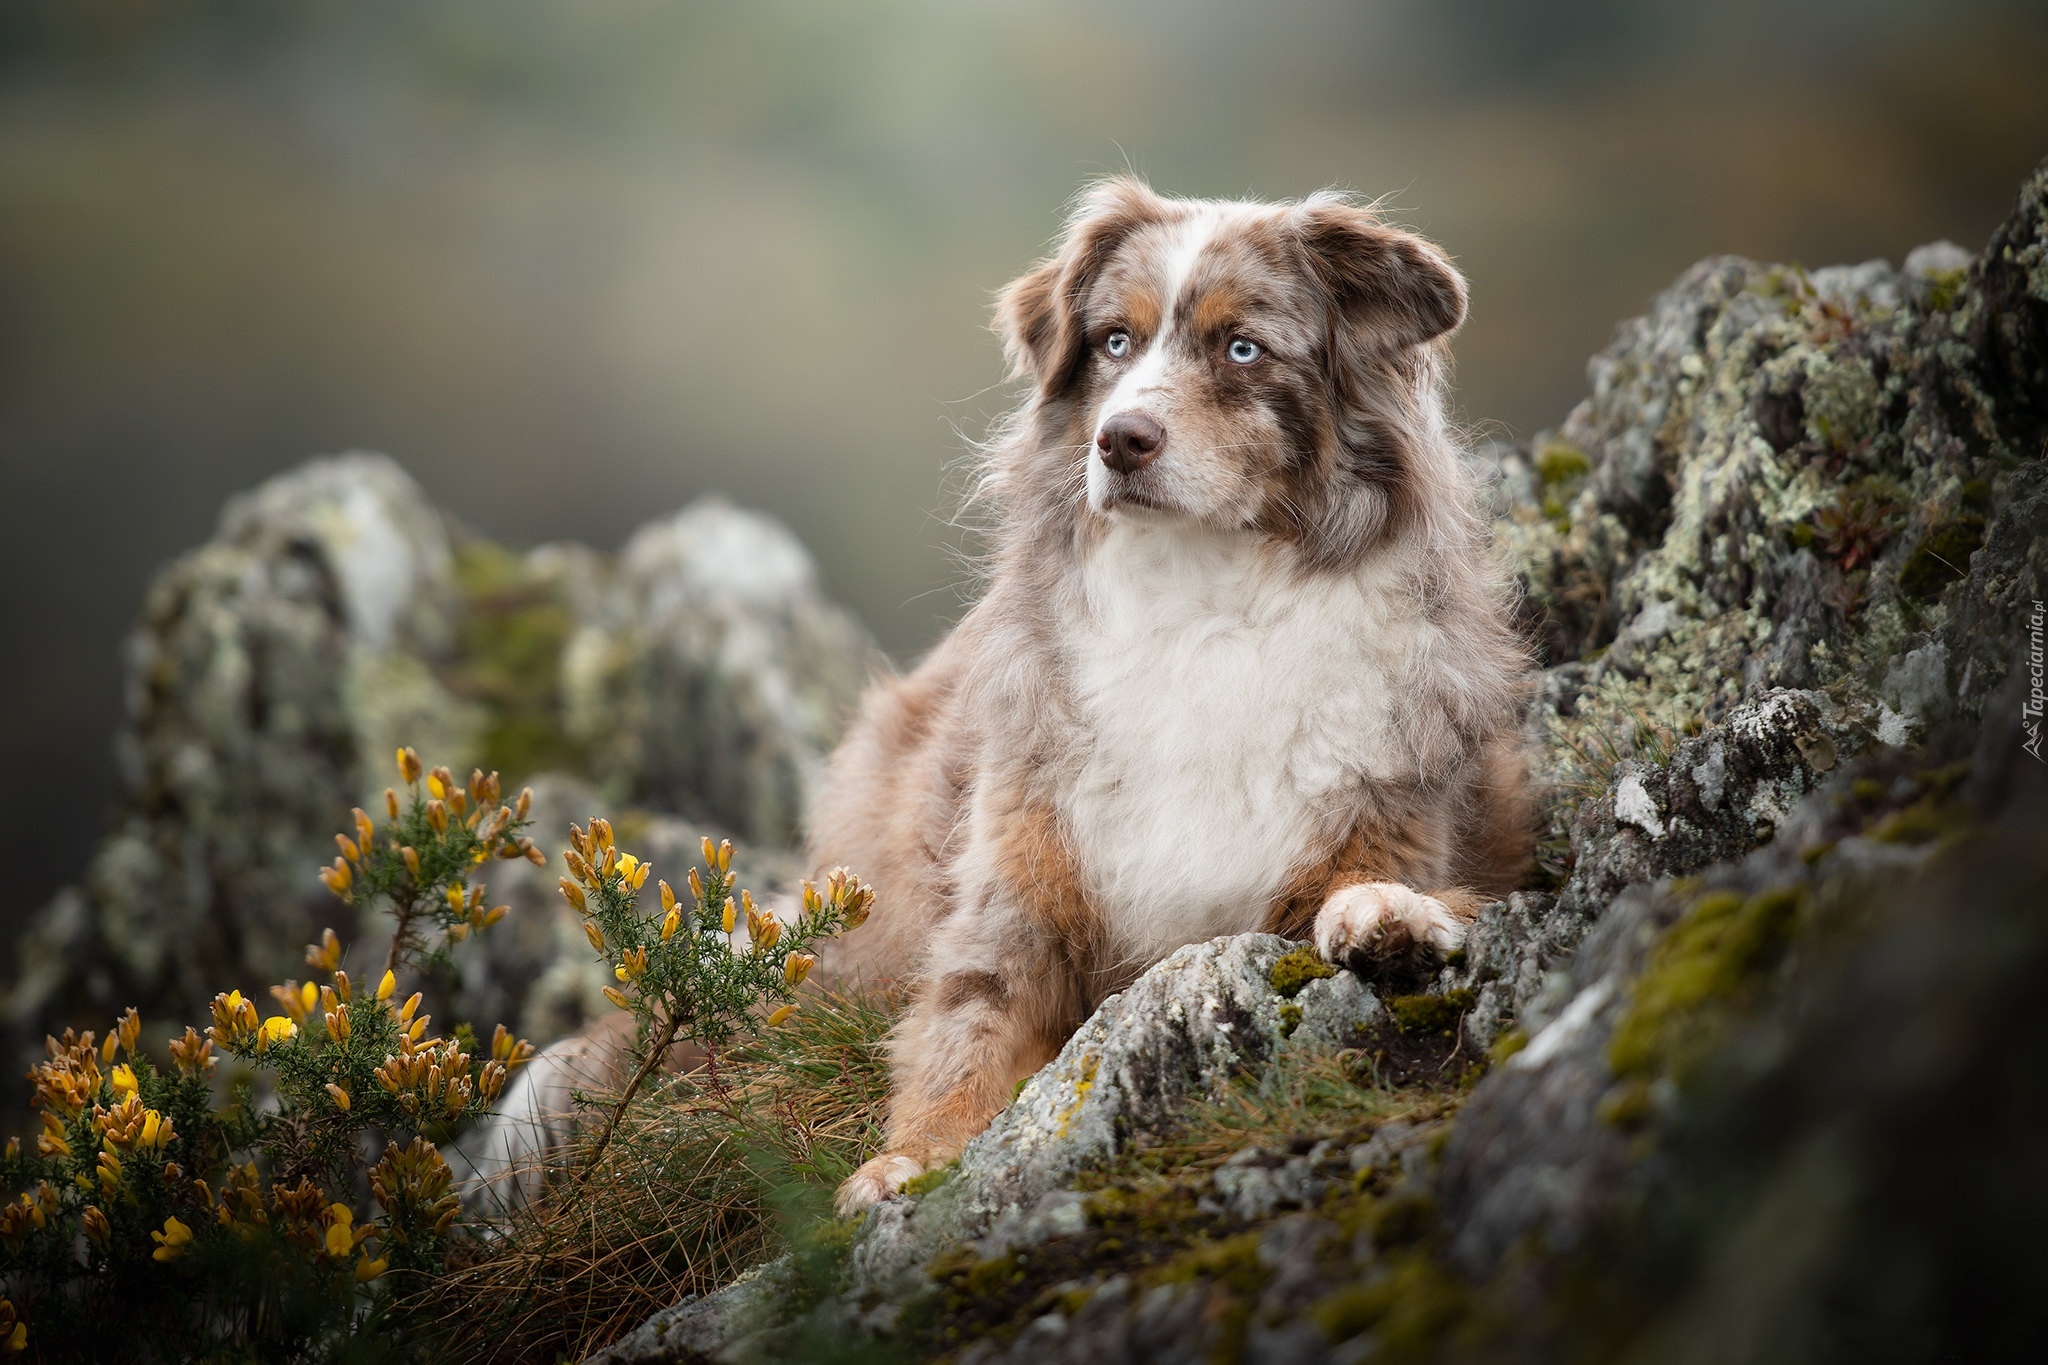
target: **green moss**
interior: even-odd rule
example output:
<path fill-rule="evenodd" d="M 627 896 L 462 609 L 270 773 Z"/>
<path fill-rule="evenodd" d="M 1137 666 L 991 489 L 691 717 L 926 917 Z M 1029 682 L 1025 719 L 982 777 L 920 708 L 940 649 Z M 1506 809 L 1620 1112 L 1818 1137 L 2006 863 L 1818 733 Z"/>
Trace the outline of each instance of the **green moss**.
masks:
<path fill-rule="evenodd" d="M 1968 826 L 1969 809 L 1962 803 L 1931 794 L 1880 819 L 1867 830 L 1868 837 L 1884 843 L 1916 845 L 1928 843 Z"/>
<path fill-rule="evenodd" d="M 1365 1284 L 1348 1286 L 1319 1301 L 1309 1313 L 1331 1344 L 1347 1341 L 1369 1330 L 1378 1338 L 1374 1361 L 1408 1362 L 1434 1359 L 1445 1336 L 1470 1314 L 1470 1290 L 1425 1255 L 1411 1254 L 1393 1258 L 1386 1275 Z"/>
<path fill-rule="evenodd" d="M 1967 267 L 1934 272 L 1929 276 L 1930 284 L 1927 300 L 1927 307 L 1930 312 L 1946 312 L 1951 310 L 1959 300 L 1968 276 Z"/>
<path fill-rule="evenodd" d="M 545 584 L 532 581 L 521 558 L 494 544 L 474 540 L 456 551 L 456 576 L 465 600 L 456 658 L 444 679 L 459 697 L 484 705 L 489 716 L 484 737 L 483 767 L 498 770 L 510 782 L 542 770 L 582 771 L 586 756 L 563 732 L 559 662 L 574 623 L 570 613 Z"/>
<path fill-rule="evenodd" d="M 1544 442 L 1535 453 L 1534 466 L 1544 485 L 1548 486 L 1572 482 L 1586 476 L 1592 468 L 1591 458 L 1586 452 L 1567 442 L 1553 438 Z"/>
<path fill-rule="evenodd" d="M 918 1197 L 940 1188 L 958 1172 L 959 1164 L 956 1160 L 939 1168 L 925 1172 L 907 1181 L 903 1187 L 903 1192 L 912 1197 Z"/>
<path fill-rule="evenodd" d="M 1601 1121 L 1622 1130 L 1632 1130 L 1645 1124 L 1655 1114 L 1649 1083 L 1638 1078 L 1613 1088 L 1602 1098 L 1595 1112 Z"/>
<path fill-rule="evenodd" d="M 1516 1028 L 1505 1031 L 1495 1039 L 1489 1051 L 1489 1063 L 1496 1068 L 1505 1064 L 1510 1058 L 1524 1049 L 1528 1043 L 1528 1036 L 1523 1030 Z"/>
<path fill-rule="evenodd" d="M 1301 1006 L 1291 1003 L 1283 1003 L 1278 1009 L 1280 1037 L 1290 1038 L 1299 1027 L 1304 1017 L 1304 1012 Z"/>
<path fill-rule="evenodd" d="M 1336 976 L 1337 969 L 1321 957 L 1311 946 L 1305 944 L 1296 947 L 1275 962 L 1269 974 L 1269 979 L 1276 992 L 1286 999 L 1293 999 L 1310 981 Z"/>
<path fill-rule="evenodd" d="M 1647 1076 L 1680 1068 L 1712 1042 L 1714 1007 L 1740 991 L 1758 972 L 1776 960 L 1791 933 L 1804 898 L 1804 888 L 1787 887 L 1769 890 L 1747 899 L 1732 891 L 1711 892 L 1701 897 L 1660 939 L 1609 1042 L 1608 1061 L 1616 1075 L 1626 1078 Z"/>
<path fill-rule="evenodd" d="M 1055 1298 L 1053 1306 L 1063 1317 L 1071 1319 L 1079 1313 L 1093 1297 L 1096 1291 L 1093 1286 L 1082 1286 L 1062 1292 Z"/>
<path fill-rule="evenodd" d="M 1397 1028 L 1404 1034 L 1448 1034 L 1455 1029 L 1459 1020 L 1476 1002 L 1476 995 L 1470 990 L 1459 989 L 1437 994 L 1424 994 L 1390 997 L 1384 1002 Z"/>
<path fill-rule="evenodd" d="M 1964 515 L 1938 524 L 1929 530 L 1900 569 L 1898 583 L 1901 593 L 1912 600 L 1929 601 L 1949 584 L 1966 576 L 1970 556 L 1982 543 L 1985 526 L 1984 518 L 1976 515 Z"/>

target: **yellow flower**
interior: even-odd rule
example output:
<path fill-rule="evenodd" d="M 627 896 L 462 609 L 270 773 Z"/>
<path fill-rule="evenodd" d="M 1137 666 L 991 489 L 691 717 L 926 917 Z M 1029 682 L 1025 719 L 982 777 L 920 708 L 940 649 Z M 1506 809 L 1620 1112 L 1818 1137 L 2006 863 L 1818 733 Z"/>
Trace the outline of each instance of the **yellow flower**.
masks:
<path fill-rule="evenodd" d="M 110 1080 L 117 1098 L 137 1093 L 139 1087 L 136 1076 L 131 1066 L 124 1063 L 112 1067 Z"/>
<path fill-rule="evenodd" d="M 273 1044 L 281 1043 L 290 1039 L 298 1034 L 298 1027 L 288 1016 L 278 1015 L 264 1020 L 258 1035 L 258 1048 L 262 1050 Z"/>
<path fill-rule="evenodd" d="M 723 908 L 722 921 L 722 927 L 724 932 L 729 935 L 733 933 L 736 925 L 736 918 L 735 907 L 729 899 Z"/>
<path fill-rule="evenodd" d="M 354 1250 L 354 1234 L 352 1224 L 352 1211 L 348 1206 L 337 1203 L 329 1206 L 329 1220 L 324 1239 L 328 1254 L 338 1259 L 348 1255 Z"/>
<path fill-rule="evenodd" d="M 5 1342 L 5 1349 L 11 1353 L 19 1353 L 25 1351 L 27 1336 L 27 1328 L 25 1323 L 17 1322 Z"/>
<path fill-rule="evenodd" d="M 145 1112 L 141 1133 L 141 1144 L 147 1147 L 159 1148 L 167 1145 L 176 1136 L 172 1120 L 152 1109 Z"/>
<path fill-rule="evenodd" d="M 337 1083 L 326 1083 L 325 1088 L 338 1107 L 344 1112 L 348 1112 L 351 1108 L 351 1098 L 348 1091 Z"/>
<path fill-rule="evenodd" d="M 797 1007 L 793 1004 L 789 1004 L 779 1007 L 767 1017 L 766 1024 L 771 1027 L 778 1026 L 795 1013 Z"/>
<path fill-rule="evenodd" d="M 430 774 L 427 778 L 428 789 L 433 798 L 444 799 L 448 796 L 448 791 L 437 774 Z"/>
<path fill-rule="evenodd" d="M 388 1267 L 388 1260 L 379 1258 L 375 1258 L 366 1253 L 357 1262 L 354 1277 L 357 1283 L 367 1283 L 380 1277 Z"/>
<path fill-rule="evenodd" d="M 661 929 L 660 937 L 663 942 L 668 942 L 680 928 L 680 908 L 672 907 L 665 916 Z"/>
<path fill-rule="evenodd" d="M 422 763 L 416 752 L 408 747 L 402 747 L 397 752 L 397 763 L 401 777 L 409 785 L 417 783 L 422 773 Z"/>
<path fill-rule="evenodd" d="M 645 973 L 647 964 L 647 951 L 643 946 L 625 951 L 621 956 L 620 965 L 615 968 L 615 976 L 622 982 L 636 980 Z"/>
<path fill-rule="evenodd" d="M 151 1237 L 158 1245 L 153 1254 L 154 1260 L 167 1263 L 180 1257 L 192 1239 L 192 1230 L 175 1216 L 166 1218 L 163 1230 L 151 1232 Z"/>
<path fill-rule="evenodd" d="M 630 881 L 640 865 L 640 861 L 636 856 L 629 853 L 621 853 L 618 860 L 618 869 L 624 878 Z"/>
<path fill-rule="evenodd" d="M 424 995 L 420 992 L 415 992 L 409 997 L 399 1011 L 399 1020 L 402 1025 L 410 1025 Z"/>
<path fill-rule="evenodd" d="M 622 992 L 613 987 L 608 986 L 603 988 L 603 995 L 616 1006 L 622 1009 L 631 1009 L 631 1003 L 627 996 Z"/>
<path fill-rule="evenodd" d="M 395 973 L 387 969 L 380 981 L 376 994 L 377 1001 L 387 1001 L 395 991 L 396 983 Z"/>
<path fill-rule="evenodd" d="M 804 954 L 791 954 L 785 961 L 784 976 L 786 985 L 794 987 L 802 983 L 815 961 L 814 957 Z"/>

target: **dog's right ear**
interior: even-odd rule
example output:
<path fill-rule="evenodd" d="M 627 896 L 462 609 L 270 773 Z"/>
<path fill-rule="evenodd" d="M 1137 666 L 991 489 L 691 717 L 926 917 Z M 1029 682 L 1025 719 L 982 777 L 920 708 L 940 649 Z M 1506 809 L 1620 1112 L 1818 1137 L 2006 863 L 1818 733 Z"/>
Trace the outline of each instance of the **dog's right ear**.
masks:
<path fill-rule="evenodd" d="M 1086 344 L 1086 322 L 1081 309 L 1088 289 L 1110 252 L 1136 228 L 1163 219 L 1167 205 L 1149 187 L 1132 176 L 1119 176 L 1093 183 L 1078 199 L 1055 254 L 1005 288 L 999 293 L 994 326 L 1003 342 L 1012 377 L 1033 377 L 1042 396 L 1050 397 L 1064 389 L 1077 370 Z"/>

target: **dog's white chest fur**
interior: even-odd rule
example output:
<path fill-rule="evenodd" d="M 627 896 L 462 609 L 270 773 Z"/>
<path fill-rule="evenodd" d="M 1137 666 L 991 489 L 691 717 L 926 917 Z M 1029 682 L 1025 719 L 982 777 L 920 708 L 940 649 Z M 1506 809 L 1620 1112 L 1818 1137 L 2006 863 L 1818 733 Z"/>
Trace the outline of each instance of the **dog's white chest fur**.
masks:
<path fill-rule="evenodd" d="M 1332 798 L 1403 769 L 1405 748 L 1396 732 L 1400 678 L 1409 671 L 1428 630 L 1414 606 L 1383 587 L 1384 572 L 1300 579 L 1261 553 L 1255 537 L 1217 533 L 1158 520 L 1121 517 L 1082 568 L 1088 612 L 1067 631 L 1068 664 L 1088 748 L 1061 794 L 1062 814 L 1085 880 L 1124 955 L 1150 962 L 1182 944 L 1257 926 L 1291 870 L 1351 802 Z"/>

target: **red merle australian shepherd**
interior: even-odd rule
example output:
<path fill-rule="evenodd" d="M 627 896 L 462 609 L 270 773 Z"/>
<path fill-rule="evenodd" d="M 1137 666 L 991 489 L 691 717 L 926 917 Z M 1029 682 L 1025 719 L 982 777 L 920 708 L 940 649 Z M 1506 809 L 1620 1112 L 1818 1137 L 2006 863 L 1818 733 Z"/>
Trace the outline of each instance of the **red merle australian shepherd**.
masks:
<path fill-rule="evenodd" d="M 893 1092 L 885 1147 L 841 1187 L 840 1210 L 860 1209 L 959 1153 L 1105 996 L 1183 944 L 1256 929 L 1309 939 L 1329 958 L 1361 965 L 1457 948 L 1478 905 L 1513 886 L 1529 859 L 1529 805 L 1518 733 L 1527 663 L 1459 442 L 1446 421 L 1447 340 L 1467 306 L 1464 280 L 1435 247 L 1336 195 L 1280 204 L 1170 199 L 1122 177 L 1085 193 L 1054 255 L 1001 293 L 998 326 L 1029 395 L 986 447 L 981 489 L 996 520 L 987 592 L 917 670 L 875 687 L 832 763 L 811 818 L 811 858 L 860 870 L 879 891 L 874 917 L 826 958 L 832 975 L 911 976 L 914 999 L 892 1042 Z"/>

